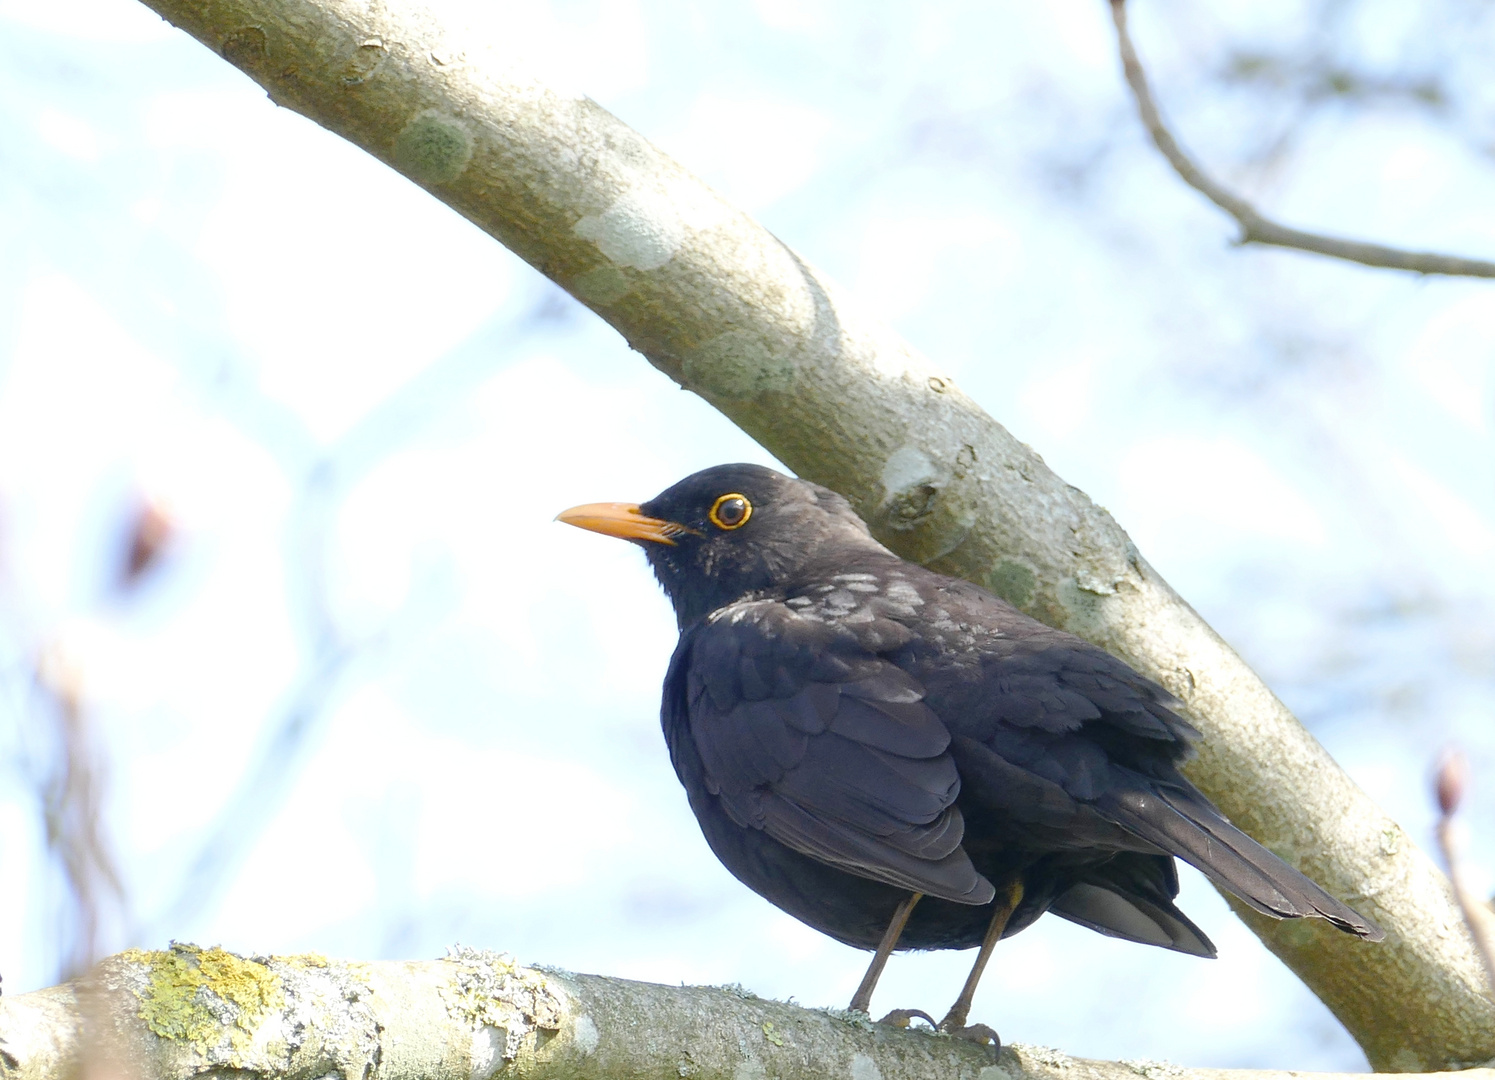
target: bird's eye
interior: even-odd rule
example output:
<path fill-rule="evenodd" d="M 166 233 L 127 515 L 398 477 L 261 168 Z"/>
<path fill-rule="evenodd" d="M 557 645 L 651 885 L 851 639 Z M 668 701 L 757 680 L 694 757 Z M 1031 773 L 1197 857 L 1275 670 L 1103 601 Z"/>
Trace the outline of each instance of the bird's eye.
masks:
<path fill-rule="evenodd" d="M 746 524 L 752 513 L 752 505 L 744 495 L 737 493 L 730 493 L 721 496 L 715 501 L 708 515 L 711 522 L 723 530 L 734 530 Z"/>

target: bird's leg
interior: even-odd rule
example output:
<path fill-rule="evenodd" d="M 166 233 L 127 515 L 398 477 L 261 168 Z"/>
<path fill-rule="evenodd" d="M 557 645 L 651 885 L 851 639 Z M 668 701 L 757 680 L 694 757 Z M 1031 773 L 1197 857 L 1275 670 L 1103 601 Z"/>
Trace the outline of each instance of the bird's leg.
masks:
<path fill-rule="evenodd" d="M 1024 892 L 1022 880 L 1014 877 L 1008 881 L 998 897 L 992 918 L 972 969 L 958 998 L 939 1026 L 939 1030 L 955 1035 L 966 1029 L 966 1021 L 973 1002 L 974 994 L 995 945 L 1000 940 L 1011 916 L 1021 902 Z M 994 1034 L 982 1026 L 985 1034 Z"/>
<path fill-rule="evenodd" d="M 873 991 L 889 957 L 896 945 L 915 905 L 922 897 L 922 893 L 914 892 L 897 907 L 876 951 L 867 971 L 852 999 L 849 1011 L 868 1013 Z"/>

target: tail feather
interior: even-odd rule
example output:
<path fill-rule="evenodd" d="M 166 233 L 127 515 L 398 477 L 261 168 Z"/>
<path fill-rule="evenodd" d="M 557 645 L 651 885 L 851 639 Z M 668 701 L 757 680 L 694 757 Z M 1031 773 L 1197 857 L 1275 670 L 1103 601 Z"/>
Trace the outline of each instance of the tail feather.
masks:
<path fill-rule="evenodd" d="M 1214 958 L 1217 952 L 1207 936 L 1172 903 L 1179 887 L 1172 856 L 1128 852 L 1119 854 L 1054 899 L 1049 909 L 1055 914 L 1103 934 L 1206 958 Z"/>
<path fill-rule="evenodd" d="M 1155 846 L 1190 863 L 1219 885 L 1259 912 L 1279 918 L 1322 917 L 1341 930 L 1371 941 L 1381 940 L 1384 934 L 1376 925 L 1331 896 L 1319 886 L 1231 824 L 1201 796 L 1183 788 L 1144 784 L 1107 796 L 1096 805 L 1119 824 Z"/>

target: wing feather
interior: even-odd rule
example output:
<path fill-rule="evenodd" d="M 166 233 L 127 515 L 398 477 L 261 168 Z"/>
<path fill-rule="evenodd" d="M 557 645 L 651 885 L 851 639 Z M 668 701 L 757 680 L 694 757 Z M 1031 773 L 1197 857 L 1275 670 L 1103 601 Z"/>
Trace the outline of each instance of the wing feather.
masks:
<path fill-rule="evenodd" d="M 685 668 L 688 733 L 704 768 L 706 787 L 737 824 L 761 830 L 792 849 L 857 875 L 963 903 L 982 904 L 992 900 L 993 886 L 977 872 L 961 845 L 965 823 L 956 805 L 961 780 L 949 751 L 950 733 L 925 701 L 920 683 L 893 664 L 862 647 L 852 635 L 767 600 L 735 604 L 695 630 Z"/>

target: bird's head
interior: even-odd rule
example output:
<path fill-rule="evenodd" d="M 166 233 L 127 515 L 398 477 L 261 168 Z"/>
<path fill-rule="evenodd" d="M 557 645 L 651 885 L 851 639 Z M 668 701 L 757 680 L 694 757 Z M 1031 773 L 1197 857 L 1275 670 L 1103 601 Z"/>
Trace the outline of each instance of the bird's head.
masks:
<path fill-rule="evenodd" d="M 776 594 L 791 587 L 812 568 L 824 563 L 833 549 L 839 558 L 865 547 L 882 550 L 844 498 L 830 489 L 753 464 L 716 465 L 692 475 L 643 504 L 597 503 L 574 507 L 561 513 L 556 519 L 582 528 L 640 543 L 673 604 L 682 627 L 721 607 L 748 596 Z"/>

